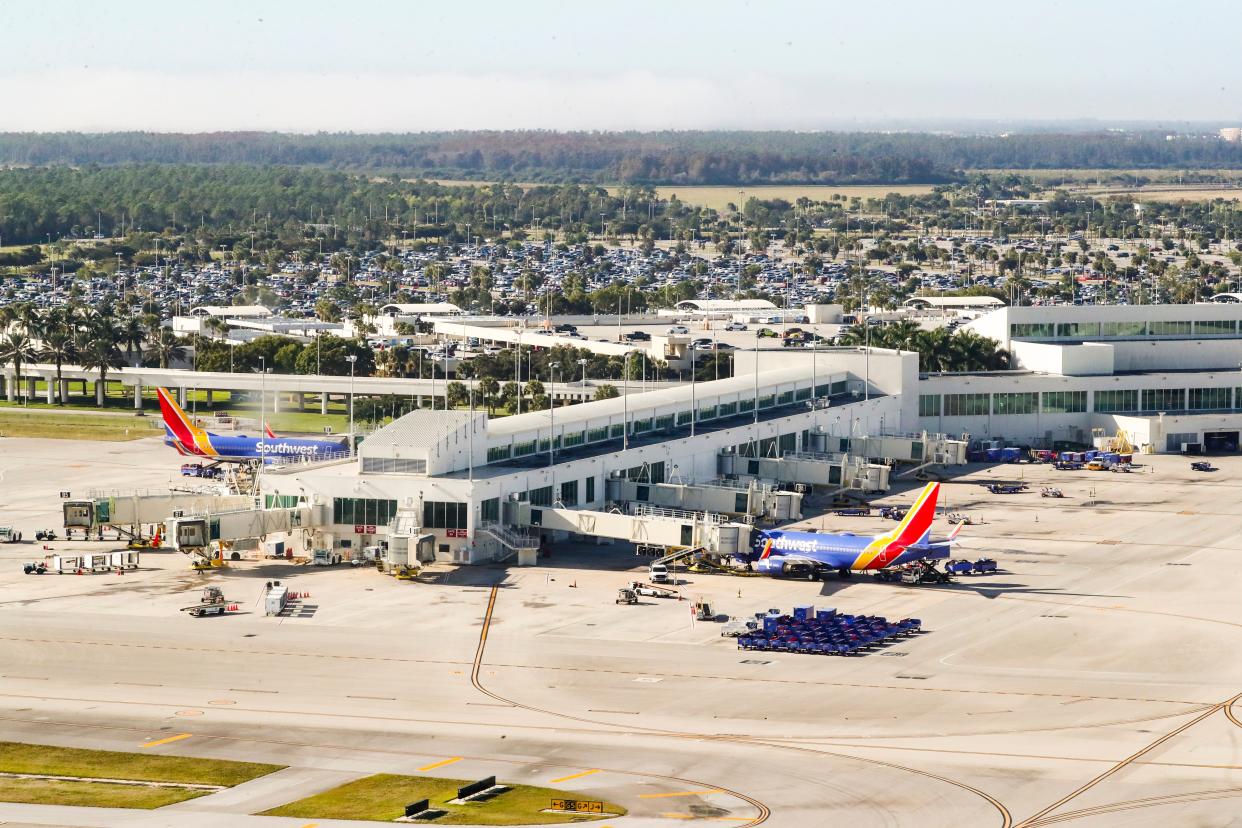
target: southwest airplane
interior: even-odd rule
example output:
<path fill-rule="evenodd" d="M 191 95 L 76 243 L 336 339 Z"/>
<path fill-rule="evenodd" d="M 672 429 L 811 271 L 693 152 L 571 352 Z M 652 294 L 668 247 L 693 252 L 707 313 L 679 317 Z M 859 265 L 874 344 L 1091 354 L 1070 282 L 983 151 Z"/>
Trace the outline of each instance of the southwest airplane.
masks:
<path fill-rule="evenodd" d="M 958 524 L 947 538 L 933 541 L 930 536 L 940 484 L 929 483 L 894 530 L 874 536 L 861 536 L 850 533 L 818 533 L 774 530 L 756 533 L 748 560 L 755 571 L 771 575 L 815 575 L 821 570 L 835 569 L 844 578 L 854 571 L 874 571 L 915 561 L 947 558 L 962 526 Z"/>
<path fill-rule="evenodd" d="M 159 388 L 157 392 L 165 430 L 165 444 L 173 447 L 182 455 L 202 457 L 217 461 L 269 460 L 274 458 L 297 457 L 312 459 L 338 456 L 349 451 L 348 440 L 338 442 L 276 437 L 270 429 L 266 429 L 266 437 L 224 436 L 210 433 L 195 425 L 164 388 Z"/>

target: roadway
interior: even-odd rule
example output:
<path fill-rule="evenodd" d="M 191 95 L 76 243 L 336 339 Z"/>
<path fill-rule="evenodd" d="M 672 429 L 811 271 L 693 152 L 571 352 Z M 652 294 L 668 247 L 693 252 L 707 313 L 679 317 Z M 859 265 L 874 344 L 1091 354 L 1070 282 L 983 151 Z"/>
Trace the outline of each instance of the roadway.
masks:
<path fill-rule="evenodd" d="M 615 606 L 614 592 L 640 561 L 622 546 L 561 546 L 537 568 L 443 568 L 427 583 L 400 583 L 369 570 L 247 563 L 211 576 L 194 575 L 174 552 L 145 555 L 143 569 L 127 576 L 22 576 L 18 563 L 42 553 L 29 544 L 0 548 L 0 738 L 282 763 L 298 796 L 372 772 L 428 773 L 546 783 L 623 803 L 633 815 L 607 825 L 664 826 L 694 820 L 733 825 L 976 826 L 1235 824 L 1242 784 L 1242 733 L 1231 703 L 1242 690 L 1242 664 L 1230 657 L 1240 635 L 1231 565 L 1242 546 L 1242 458 L 1227 459 L 1215 475 L 1193 475 L 1182 457 L 1154 457 L 1145 474 L 1059 473 L 1045 467 L 978 469 L 944 487 L 949 506 L 987 521 L 967 528 L 968 554 L 996 556 L 1004 571 L 944 587 L 912 588 L 860 579 L 814 583 L 682 574 L 683 590 L 733 615 L 802 603 L 922 620 L 928 633 L 860 658 L 738 652 L 713 624 L 691 621 L 687 603 L 650 599 L 638 606 Z M 121 444 L 125 470 L 90 466 L 82 459 L 105 445 L 7 439 L 0 443 L 0 521 L 12 516 L 27 535 L 53 521 L 64 482 L 125 475 L 132 485 L 157 486 L 179 462 L 152 441 Z M 247 816 L 285 794 L 258 786 L 175 805 L 177 825 L 305 826 L 306 821 Z M 0 819 L 40 825 L 152 825 L 152 815 L 0 804 Z M 220 583 L 245 612 L 230 618 L 193 620 L 179 613 L 204 582 Z M 255 607 L 265 581 L 274 577 L 311 596 L 290 619 L 265 618 Z M 1035 486 L 1055 480 L 1068 498 L 989 495 L 979 483 L 1021 477 Z M 880 518 L 811 517 L 802 524 L 869 532 L 892 526 Z M 886 500 L 909 503 L 914 486 Z"/>

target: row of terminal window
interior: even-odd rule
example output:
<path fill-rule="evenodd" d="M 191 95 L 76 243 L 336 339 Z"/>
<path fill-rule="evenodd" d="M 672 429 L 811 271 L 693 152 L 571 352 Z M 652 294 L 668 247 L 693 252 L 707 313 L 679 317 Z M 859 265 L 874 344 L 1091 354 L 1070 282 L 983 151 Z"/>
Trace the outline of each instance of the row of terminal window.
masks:
<path fill-rule="evenodd" d="M 1042 414 L 1086 413 L 1088 409 L 1088 391 L 1074 391 L 946 394 L 919 395 L 919 413 L 921 417 L 944 416 L 994 416 Z M 1099 413 L 1115 413 L 1149 411 L 1187 411 L 1231 410 L 1242 406 L 1242 389 L 1227 388 L 1147 389 L 1102 390 L 1094 392 L 1094 412 Z"/>
<path fill-rule="evenodd" d="M 1080 339 L 1155 336 L 1182 337 L 1201 336 L 1237 336 L 1239 323 L 1235 320 L 1214 320 L 1202 321 L 1175 320 L 1169 321 L 1078 322 L 1070 323 L 1012 323 L 1010 329 L 1010 336 L 1014 339 Z"/>
<path fill-rule="evenodd" d="M 489 447 L 486 462 L 497 462 L 612 439 L 622 438 L 624 431 L 622 423 L 555 436 L 554 440 L 544 438 L 519 442 L 509 445 Z M 631 434 L 636 435 L 670 430 L 676 427 L 688 426 L 692 419 L 692 411 L 684 411 L 680 413 L 634 419 L 629 424 Z M 754 399 L 743 399 L 722 404 L 699 407 L 696 422 L 712 420 L 753 412 L 755 405 Z M 807 387 L 780 393 L 760 396 L 758 400 L 759 409 L 763 410 L 809 400 L 813 389 Z M 816 396 L 828 396 L 848 391 L 848 381 L 841 380 L 816 386 Z"/>

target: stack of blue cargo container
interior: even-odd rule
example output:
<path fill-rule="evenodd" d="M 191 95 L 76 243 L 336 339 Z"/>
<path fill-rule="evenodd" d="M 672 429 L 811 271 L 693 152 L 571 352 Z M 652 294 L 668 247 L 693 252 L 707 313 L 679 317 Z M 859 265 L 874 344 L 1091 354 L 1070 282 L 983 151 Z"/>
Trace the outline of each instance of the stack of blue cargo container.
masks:
<path fill-rule="evenodd" d="M 862 654 L 877 646 L 921 631 L 921 621 L 911 617 L 893 623 L 880 616 L 838 614 L 834 609 L 816 609 L 811 605 L 795 606 L 792 616 L 771 612 L 762 617 L 763 627 L 738 637 L 738 649 L 832 655 Z"/>

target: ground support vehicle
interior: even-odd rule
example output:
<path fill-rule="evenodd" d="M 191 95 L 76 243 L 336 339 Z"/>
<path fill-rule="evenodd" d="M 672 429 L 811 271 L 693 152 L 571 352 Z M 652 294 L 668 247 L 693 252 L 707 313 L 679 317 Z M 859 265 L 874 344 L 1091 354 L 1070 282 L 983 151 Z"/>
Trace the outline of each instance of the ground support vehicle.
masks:
<path fill-rule="evenodd" d="M 754 631 L 758 629 L 758 622 L 739 619 L 735 619 L 727 622 L 721 627 L 721 637 L 738 637 Z"/>
<path fill-rule="evenodd" d="M 814 617 L 802 619 L 791 616 L 770 613 L 762 618 L 763 629 L 750 630 L 738 635 L 738 649 L 826 655 L 841 655 L 862 654 L 871 649 L 912 635 L 921 631 L 921 620 L 909 617 L 892 623 L 881 616 L 845 615 L 829 610 L 816 613 Z"/>
<path fill-rule="evenodd" d="M 236 612 L 238 611 L 238 605 L 231 603 L 213 603 L 211 604 L 200 604 L 195 606 L 185 607 L 179 611 L 189 613 L 192 617 L 202 617 L 224 615 Z"/>
<path fill-rule="evenodd" d="M 946 518 L 949 524 L 954 525 L 960 524 L 971 525 L 974 523 L 970 516 L 963 513 L 950 513 Z"/>
<path fill-rule="evenodd" d="M 1041 497 L 1052 498 L 1063 498 L 1064 496 L 1061 490 L 1055 487 L 1045 487 L 1040 491 Z"/>
<path fill-rule="evenodd" d="M 913 561 L 906 564 L 877 571 L 874 575 L 878 580 L 911 584 L 946 583 L 950 582 L 950 573 L 937 569 L 934 562 L 924 561 Z"/>
<path fill-rule="evenodd" d="M 631 605 L 638 603 L 638 597 L 636 593 L 633 589 L 626 587 L 621 587 L 618 591 L 615 603 Z"/>
<path fill-rule="evenodd" d="M 0 543 L 16 543 L 21 541 L 22 537 L 21 533 L 12 527 L 0 526 Z"/>
<path fill-rule="evenodd" d="M 676 598 L 680 596 L 675 589 L 654 584 L 635 581 L 630 583 L 628 587 L 638 596 L 654 597 L 661 598 Z"/>
<path fill-rule="evenodd" d="M 1025 491 L 1030 487 L 1026 484 L 1006 484 L 994 483 L 987 486 L 988 490 L 994 494 L 1017 494 Z"/>
<path fill-rule="evenodd" d="M 967 560 L 956 560 L 948 560 L 945 565 L 945 571 L 953 575 L 963 575 L 970 574 L 973 570 L 973 563 Z"/>
<path fill-rule="evenodd" d="M 700 599 L 695 601 L 694 605 L 695 619 L 701 621 L 716 621 L 718 618 L 708 601 Z"/>
<path fill-rule="evenodd" d="M 1209 461 L 1197 461 L 1191 463 L 1191 469 L 1195 471 L 1206 472 L 1216 471 Z"/>
<path fill-rule="evenodd" d="M 870 507 L 864 506 L 860 506 L 858 507 L 854 507 L 838 509 L 833 513 L 837 516 L 870 516 L 871 512 Z"/>

